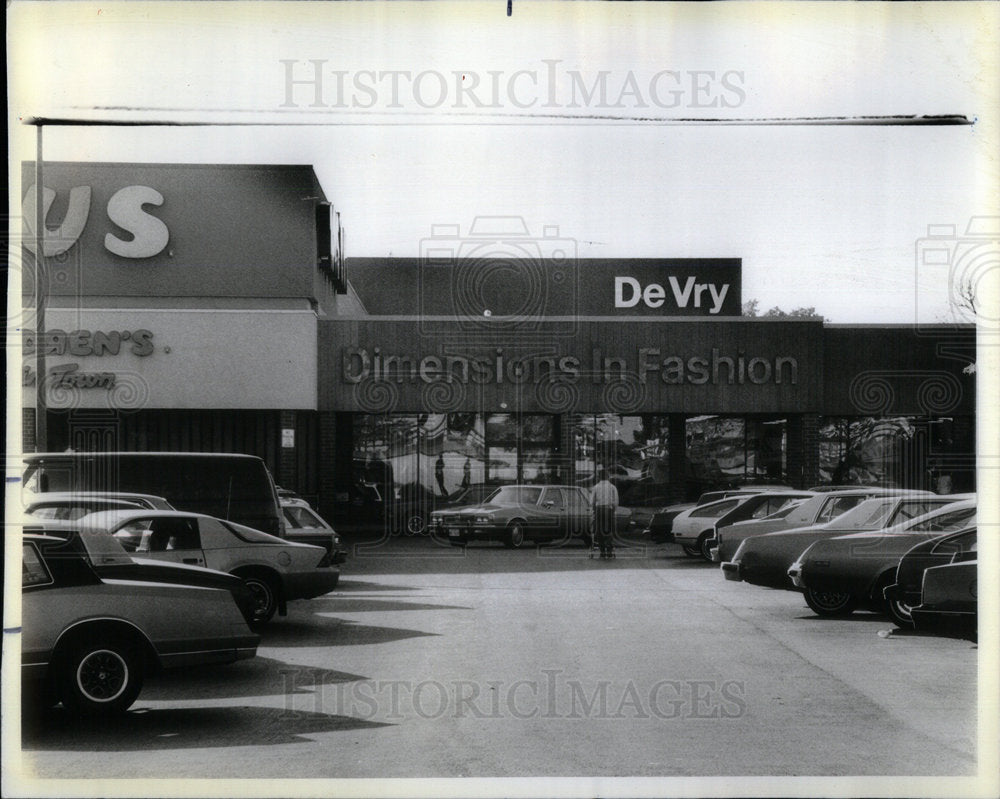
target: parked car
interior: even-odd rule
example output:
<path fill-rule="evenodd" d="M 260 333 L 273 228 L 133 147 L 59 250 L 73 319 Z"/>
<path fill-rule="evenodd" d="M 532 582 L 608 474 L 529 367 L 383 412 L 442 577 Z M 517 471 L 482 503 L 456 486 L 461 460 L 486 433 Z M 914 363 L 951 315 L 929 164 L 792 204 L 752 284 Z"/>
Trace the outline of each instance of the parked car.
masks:
<path fill-rule="evenodd" d="M 546 540 L 556 542 L 567 542 L 576 537 L 589 545 L 591 538 L 591 513 L 588 492 L 578 486 L 558 485 L 511 485 L 499 488 L 480 505 L 451 510 L 439 510 L 432 514 L 432 527 L 435 534 L 455 545 L 462 545 L 471 540 L 500 540 L 509 548 L 518 548 L 528 540 Z"/>
<path fill-rule="evenodd" d="M 58 492 L 54 491 L 41 494 L 29 494 L 30 498 L 25 508 L 26 513 L 37 518 L 72 519 L 100 510 L 125 509 L 132 507 L 151 509 L 173 510 L 172 505 L 163 497 L 150 494 L 131 492 L 112 492 L 80 491 Z"/>
<path fill-rule="evenodd" d="M 246 590 L 238 580 L 227 575 L 214 575 L 211 582 L 199 582 L 201 568 L 176 569 L 187 572 L 190 584 L 153 580 L 148 572 L 142 580 L 123 580 L 102 576 L 94 569 L 91 557 L 79 534 L 60 536 L 26 532 L 22 536 L 22 678 L 28 687 L 42 688 L 45 697 L 77 713 L 106 715 L 127 710 L 139 695 L 145 675 L 159 669 L 209 663 L 224 663 L 255 656 L 259 638 L 250 629 L 233 599 L 232 591 Z M 220 580 L 236 585 L 220 586 Z"/>
<path fill-rule="evenodd" d="M 172 511 L 110 511 L 85 517 L 88 528 L 103 531 L 117 538 L 126 550 L 136 557 L 204 566 L 239 576 L 253 592 L 256 603 L 254 622 L 261 625 L 271 619 L 276 611 L 285 616 L 287 601 L 317 597 L 334 590 L 339 580 L 339 570 L 332 562 L 331 554 L 325 548 L 286 540 L 248 527 L 201 514 Z"/>
<path fill-rule="evenodd" d="M 806 549 L 787 571 L 793 585 L 803 591 L 807 604 L 818 616 L 848 615 L 860 604 L 872 610 L 887 612 L 899 627 L 912 627 L 909 605 L 895 601 L 886 602 L 884 591 L 895 579 L 900 560 L 914 545 L 940 538 L 942 530 L 961 530 L 975 524 L 976 501 L 953 503 L 923 516 L 884 530 L 854 534 L 817 541 Z"/>
<path fill-rule="evenodd" d="M 809 498 L 811 493 L 789 490 L 767 490 L 752 494 L 734 496 L 692 508 L 677 515 L 673 520 L 672 531 L 674 543 L 680 544 L 688 556 L 700 556 L 707 561 L 711 561 L 711 550 L 715 545 L 716 529 L 741 521 L 766 518 L 792 500 Z"/>
<path fill-rule="evenodd" d="M 25 515 L 31 519 L 44 520 L 63 520 L 72 521 L 92 513 L 109 510 L 122 510 L 141 509 L 146 507 L 135 502 L 109 497 L 96 497 L 82 498 L 59 495 L 61 497 L 40 499 L 29 502 L 25 508 Z"/>
<path fill-rule="evenodd" d="M 881 530 L 925 514 L 957 500 L 958 496 L 943 496 L 923 493 L 917 496 L 899 493 L 895 495 L 880 496 L 865 500 L 856 507 L 828 523 L 753 536 L 743 540 L 731 561 L 722 562 L 721 567 L 727 580 L 741 581 L 768 587 L 795 590 L 787 571 L 802 552 L 815 541 L 860 532 Z"/>
<path fill-rule="evenodd" d="M 294 501 L 282 500 L 282 509 L 286 523 L 284 539 L 324 547 L 330 553 L 332 565 L 340 565 L 346 562 L 347 551 L 344 547 L 338 534 L 317 512 L 307 505 Z"/>
<path fill-rule="evenodd" d="M 978 608 L 977 560 L 968 560 L 929 568 L 923 575 L 921 603 L 912 609 L 911 613 L 915 627 L 919 631 L 930 632 L 940 635 L 978 640 L 977 612 Z"/>
<path fill-rule="evenodd" d="M 696 502 L 677 503 L 665 506 L 652 515 L 642 534 L 650 536 L 653 543 L 666 543 L 673 542 L 673 520 L 683 512 L 731 497 L 747 496 L 770 490 L 771 486 L 748 485 L 740 488 L 713 490 L 702 493 Z M 774 488 L 787 488 L 781 485 Z"/>
<path fill-rule="evenodd" d="M 894 582 L 884 589 L 883 595 L 890 608 L 896 607 L 895 611 L 890 610 L 890 615 L 902 628 L 913 628 L 911 609 L 920 604 L 924 570 L 931 567 L 969 559 L 977 559 L 977 529 L 973 528 L 949 533 L 916 544 L 899 560 Z"/>
<path fill-rule="evenodd" d="M 905 492 L 875 487 L 858 487 L 821 493 L 805 501 L 793 511 L 783 517 L 775 517 L 754 521 L 746 521 L 732 525 L 718 527 L 716 537 L 717 556 L 712 559 L 718 562 L 732 561 L 737 550 L 745 539 L 773 532 L 809 527 L 831 522 L 871 497 L 901 495 Z M 910 495 L 929 495 L 925 491 Z"/>

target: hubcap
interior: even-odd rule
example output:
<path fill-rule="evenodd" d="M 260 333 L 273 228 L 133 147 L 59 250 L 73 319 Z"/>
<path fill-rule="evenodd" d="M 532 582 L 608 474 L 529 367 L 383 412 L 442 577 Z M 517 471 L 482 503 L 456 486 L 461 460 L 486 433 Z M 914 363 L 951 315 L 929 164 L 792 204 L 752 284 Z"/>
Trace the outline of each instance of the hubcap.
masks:
<path fill-rule="evenodd" d="M 817 604 L 827 609 L 835 610 L 847 605 L 850 599 L 850 595 L 845 593 L 823 592 L 812 592 L 812 598 Z"/>
<path fill-rule="evenodd" d="M 254 614 L 255 618 L 265 615 L 269 607 L 271 600 L 271 593 L 267 586 L 257 581 L 251 581 L 246 584 L 253 595 L 254 603 Z"/>
<path fill-rule="evenodd" d="M 88 655 L 82 660 L 77 670 L 77 683 L 82 693 L 91 701 L 101 703 L 112 701 L 122 694 L 127 684 L 129 675 L 127 664 L 119 653 L 108 650 L 99 650 Z"/>

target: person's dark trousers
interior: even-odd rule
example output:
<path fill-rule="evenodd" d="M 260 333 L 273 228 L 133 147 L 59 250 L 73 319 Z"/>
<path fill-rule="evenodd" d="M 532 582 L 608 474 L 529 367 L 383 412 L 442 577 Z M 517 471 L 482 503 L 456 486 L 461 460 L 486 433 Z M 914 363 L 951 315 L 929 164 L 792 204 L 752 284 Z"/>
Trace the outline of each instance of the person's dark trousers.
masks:
<path fill-rule="evenodd" d="M 613 553 L 614 513 L 614 507 L 610 506 L 597 506 L 595 509 L 595 533 L 600 550 L 601 557 L 611 557 Z"/>

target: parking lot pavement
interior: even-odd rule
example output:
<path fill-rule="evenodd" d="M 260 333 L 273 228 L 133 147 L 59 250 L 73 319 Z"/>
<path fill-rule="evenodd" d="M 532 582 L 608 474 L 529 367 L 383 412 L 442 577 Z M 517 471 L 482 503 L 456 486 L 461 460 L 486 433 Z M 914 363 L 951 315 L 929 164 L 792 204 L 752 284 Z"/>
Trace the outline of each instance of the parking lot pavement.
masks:
<path fill-rule="evenodd" d="M 353 552 L 337 591 L 319 599 L 295 603 L 265 630 L 257 658 L 222 668 L 193 670 L 152 679 L 122 723 L 95 726 L 69 721 L 60 710 L 26 716 L 23 743 L 27 765 L 40 776 L 115 777 L 419 777 L 765 775 L 963 775 L 975 771 L 977 649 L 967 642 L 916 635 L 878 635 L 893 627 L 887 619 L 863 612 L 843 621 L 815 618 L 798 595 L 726 582 L 715 567 L 683 556 L 676 547 L 621 547 L 615 561 L 589 560 L 584 549 L 509 550 L 493 545 L 447 548 L 417 537 Z"/>

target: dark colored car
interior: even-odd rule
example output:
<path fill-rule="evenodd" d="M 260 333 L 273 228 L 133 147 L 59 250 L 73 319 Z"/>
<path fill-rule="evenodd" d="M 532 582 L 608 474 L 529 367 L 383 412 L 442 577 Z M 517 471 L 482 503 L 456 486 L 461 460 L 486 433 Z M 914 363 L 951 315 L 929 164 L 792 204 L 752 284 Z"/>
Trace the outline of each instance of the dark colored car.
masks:
<path fill-rule="evenodd" d="M 910 612 L 917 630 L 952 637 L 978 640 L 978 586 L 977 581 L 978 560 L 958 562 L 929 568 L 924 572 L 921 603 Z"/>
<path fill-rule="evenodd" d="M 527 540 L 546 540 L 552 542 L 567 542 L 576 537 L 589 545 L 591 532 L 591 513 L 588 492 L 578 486 L 558 485 L 512 485 L 499 488 L 481 504 L 453 510 L 439 510 L 432 514 L 432 533 L 458 546 L 473 540 L 496 540 L 511 548 L 521 547 Z"/>
<path fill-rule="evenodd" d="M 908 606 L 884 600 L 885 588 L 895 581 L 897 568 L 901 559 L 913 546 L 939 538 L 942 530 L 961 530 L 975 524 L 975 501 L 957 503 L 890 529 L 856 534 L 818 541 L 806 549 L 788 571 L 794 585 L 803 590 L 807 604 L 818 615 L 849 615 L 859 604 L 877 612 L 887 612 L 900 627 L 912 626 Z"/>
<path fill-rule="evenodd" d="M 240 580 L 194 567 L 150 569 L 137 564 L 113 577 L 94 566 L 94 556 L 78 533 L 50 535 L 25 531 L 22 541 L 22 676 L 28 688 L 39 692 L 46 703 L 62 702 L 70 711 L 102 716 L 126 710 L 138 696 L 145 675 L 162 668 L 229 662 L 254 656 L 259 642 L 232 597 L 243 589 Z M 108 558 L 116 554 L 110 539 Z"/>
<path fill-rule="evenodd" d="M 879 531 L 917 517 L 956 501 L 960 497 L 905 493 L 871 498 L 829 523 L 754 536 L 743 540 L 731 561 L 722 562 L 721 567 L 727 580 L 746 582 L 767 587 L 796 590 L 787 571 L 805 549 L 817 541 L 860 532 Z"/>
<path fill-rule="evenodd" d="M 921 603 L 923 575 L 927 568 L 976 558 L 977 542 L 977 529 L 973 528 L 942 535 L 920 543 L 910 549 L 901 559 L 896 570 L 895 581 L 884 589 L 883 595 L 892 618 L 901 628 L 913 628 L 911 609 Z"/>

